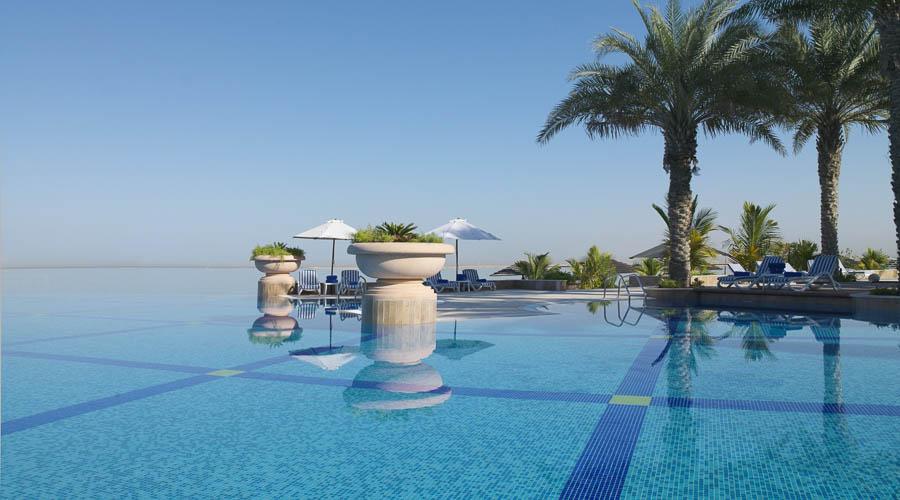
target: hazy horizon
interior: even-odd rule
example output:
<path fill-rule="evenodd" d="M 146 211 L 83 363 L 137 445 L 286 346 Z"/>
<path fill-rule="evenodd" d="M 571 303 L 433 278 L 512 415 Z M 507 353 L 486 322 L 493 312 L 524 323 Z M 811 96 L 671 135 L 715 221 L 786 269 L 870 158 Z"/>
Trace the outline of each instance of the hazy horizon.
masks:
<path fill-rule="evenodd" d="M 309 4 L 276 1 L 259 5 L 210 2 L 132 4 L 92 1 L 48 6 L 32 2 L 7 5 L 2 19 L 7 49 L 0 53 L 0 99 L 9 119 L 0 122 L 0 265 L 6 267 L 156 265 L 242 266 L 254 244 L 283 241 L 305 248 L 309 264 L 329 262 L 329 242 L 292 240 L 292 235 L 337 217 L 358 228 L 388 220 L 414 222 L 427 231 L 459 215 L 499 236 L 503 241 L 462 241 L 461 264 L 504 265 L 529 252 L 550 252 L 555 261 L 582 256 L 592 244 L 622 260 L 661 241 L 664 225 L 649 205 L 663 201 L 669 181 L 662 169 L 663 142 L 658 133 L 592 142 L 577 128 L 564 132 L 542 147 L 534 139 L 549 111 L 569 91 L 568 72 L 577 65 L 593 60 L 590 42 L 614 26 L 643 37 L 639 19 L 629 0 L 618 2 L 470 2 L 434 4 L 416 2 Z M 743 201 L 778 205 L 774 212 L 786 240 L 819 240 L 819 198 L 815 144 L 785 158 L 740 136 L 701 138 L 698 154 L 700 173 L 692 183 L 701 205 L 718 211 L 720 225 L 735 226 Z M 845 149 L 840 188 L 840 245 L 857 253 L 870 246 L 895 254 L 887 135 L 868 136 L 854 128 Z M 351 265 L 345 243 L 337 243 L 337 264 Z M 718 231 L 712 238 L 719 248 L 725 235 Z"/>

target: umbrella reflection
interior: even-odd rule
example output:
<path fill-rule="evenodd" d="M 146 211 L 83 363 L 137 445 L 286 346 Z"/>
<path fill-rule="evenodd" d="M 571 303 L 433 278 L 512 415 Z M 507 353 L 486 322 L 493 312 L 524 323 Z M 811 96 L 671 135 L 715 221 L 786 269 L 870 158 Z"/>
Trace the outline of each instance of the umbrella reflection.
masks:
<path fill-rule="evenodd" d="M 465 357 L 483 350 L 494 346 L 494 344 L 485 341 L 475 340 L 461 340 L 457 339 L 457 320 L 454 320 L 453 339 L 444 339 L 436 341 L 436 346 L 435 353 L 453 360 L 460 360 Z"/>

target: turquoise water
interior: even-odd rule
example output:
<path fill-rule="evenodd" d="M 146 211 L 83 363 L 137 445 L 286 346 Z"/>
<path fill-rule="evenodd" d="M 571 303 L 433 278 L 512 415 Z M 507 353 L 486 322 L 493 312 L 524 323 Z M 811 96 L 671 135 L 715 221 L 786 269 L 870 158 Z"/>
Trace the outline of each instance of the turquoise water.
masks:
<path fill-rule="evenodd" d="M 900 485 L 900 332 L 894 327 L 823 315 L 645 308 L 641 305 L 559 304 L 534 317 L 439 322 L 433 327 L 368 331 L 357 318 L 357 304 L 276 303 L 260 313 L 255 296 L 256 274 L 250 270 L 13 270 L 3 272 L 2 459 L 2 498 L 227 497 L 409 497 L 622 498 L 741 497 L 898 497 Z"/>

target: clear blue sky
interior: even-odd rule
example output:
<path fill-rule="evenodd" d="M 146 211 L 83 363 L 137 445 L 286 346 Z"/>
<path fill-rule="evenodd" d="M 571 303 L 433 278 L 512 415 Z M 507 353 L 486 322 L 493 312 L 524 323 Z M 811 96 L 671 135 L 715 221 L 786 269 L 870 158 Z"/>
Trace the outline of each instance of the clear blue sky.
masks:
<path fill-rule="evenodd" d="M 358 227 L 387 220 L 410 221 L 427 230 L 459 215 L 499 235 L 504 241 L 465 243 L 464 263 L 506 263 L 526 251 L 549 251 L 558 259 L 582 255 L 592 243 L 623 258 L 659 242 L 663 226 L 649 204 L 663 200 L 668 180 L 661 169 L 662 139 L 655 134 L 612 141 L 589 141 L 581 130 L 570 129 L 543 147 L 533 141 L 550 108 L 566 94 L 568 70 L 592 59 L 590 40 L 613 26 L 642 33 L 630 1 L 526 2 L 517 0 L 446 2 L 172 2 L 7 2 L 2 9 L 0 163 L 2 167 L 2 264 L 241 264 L 255 243 L 282 240 L 334 216 Z M 799 156 L 782 158 L 767 148 L 736 136 L 701 141 L 699 153 L 701 175 L 693 183 L 703 205 L 717 209 L 722 224 L 734 224 L 742 201 L 779 204 L 775 214 L 789 239 L 819 239 L 818 202 L 814 143 Z M 846 150 L 841 185 L 841 247 L 893 249 L 887 138 L 854 133 Z M 327 261 L 328 244 L 302 241 L 312 263 Z"/>

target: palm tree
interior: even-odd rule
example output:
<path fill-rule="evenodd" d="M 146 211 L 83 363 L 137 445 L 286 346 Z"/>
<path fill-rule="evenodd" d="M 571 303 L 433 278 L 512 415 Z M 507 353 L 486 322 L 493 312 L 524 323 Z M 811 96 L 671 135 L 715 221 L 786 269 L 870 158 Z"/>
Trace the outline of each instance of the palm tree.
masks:
<path fill-rule="evenodd" d="M 538 280 L 542 279 L 547 273 L 555 271 L 559 269 L 559 265 L 553 265 L 549 256 L 549 252 L 541 254 L 526 253 L 526 259 L 517 261 L 510 267 L 520 274 L 526 279 Z"/>
<path fill-rule="evenodd" d="M 764 207 L 744 201 L 739 227 L 733 229 L 722 226 L 719 228 L 730 236 L 727 243 L 730 255 L 747 269 L 753 271 L 756 267 L 756 262 L 768 254 L 777 253 L 781 243 L 780 229 L 777 222 L 769 217 L 776 205 L 772 204 Z"/>
<path fill-rule="evenodd" d="M 598 61 L 576 68 L 571 77 L 575 82 L 568 96 L 552 110 L 537 138 L 540 143 L 545 143 L 562 130 L 573 125 L 583 125 L 589 137 L 616 138 L 625 135 L 636 135 L 651 129 L 660 131 L 664 139 L 663 168 L 670 178 L 667 197 L 669 228 L 669 276 L 682 286 L 687 286 L 690 275 L 691 178 L 698 170 L 697 136 L 701 128 L 709 137 L 727 133 L 743 133 L 753 141 L 764 141 L 780 152 L 784 149 L 772 130 L 768 112 L 777 100 L 777 87 L 763 64 L 761 28 L 754 19 L 731 19 L 737 0 L 706 0 L 694 9 L 683 12 L 677 0 L 669 0 L 664 14 L 659 8 L 635 6 L 647 31 L 643 43 L 630 34 L 617 30 L 599 37 L 594 44 L 596 55 L 622 54 L 629 60 L 621 65 L 604 64 Z"/>
<path fill-rule="evenodd" d="M 882 130 L 886 124 L 888 102 L 885 81 L 878 72 L 878 41 L 870 22 L 854 22 L 823 17 L 810 22 L 808 37 L 795 23 L 783 23 L 772 37 L 771 52 L 774 67 L 783 70 L 790 100 L 785 109 L 786 120 L 796 129 L 793 141 L 796 154 L 814 134 L 817 140 L 820 201 L 821 246 L 824 254 L 835 255 L 839 254 L 838 237 L 838 183 L 841 167 L 842 153 L 852 125 L 859 125 L 872 134 Z"/>
<path fill-rule="evenodd" d="M 801 239 L 796 242 L 792 242 L 787 245 L 785 259 L 793 268 L 799 271 L 806 271 L 808 268 L 808 262 L 813 259 L 818 252 L 818 248 L 817 244 L 811 241 Z"/>
<path fill-rule="evenodd" d="M 889 259 L 887 255 L 882 251 L 871 248 L 867 248 L 860 258 L 860 264 L 863 269 L 871 270 L 884 268 L 888 265 Z"/>
<path fill-rule="evenodd" d="M 709 240 L 710 234 L 717 229 L 716 220 L 718 214 L 709 208 L 698 209 L 698 196 L 694 196 L 691 207 L 691 218 L 689 248 L 689 259 L 691 272 L 704 273 L 709 265 L 709 259 L 715 258 L 715 251 Z M 665 209 L 655 204 L 651 204 L 653 208 L 666 224 L 664 243 L 669 247 L 670 241 L 668 207 Z"/>
<path fill-rule="evenodd" d="M 656 276 L 660 274 L 662 270 L 662 263 L 660 260 L 653 258 L 644 258 L 639 264 L 635 266 L 635 272 L 645 276 Z"/>
<path fill-rule="evenodd" d="M 881 42 L 880 59 L 880 71 L 889 84 L 890 117 L 888 126 L 892 169 L 892 186 L 894 197 L 893 213 L 896 233 L 897 254 L 900 258 L 900 0 L 751 0 L 736 13 L 736 18 L 745 19 L 747 15 L 761 13 L 776 19 L 793 20 L 810 20 L 820 16 L 832 16 L 839 19 L 869 18 L 873 20 Z"/>
<path fill-rule="evenodd" d="M 567 261 L 575 278 L 580 281 L 580 287 L 586 289 L 607 288 L 613 285 L 616 269 L 613 263 L 611 254 L 601 252 L 595 244 L 589 249 L 585 258 L 581 260 L 575 259 L 568 259 Z"/>

